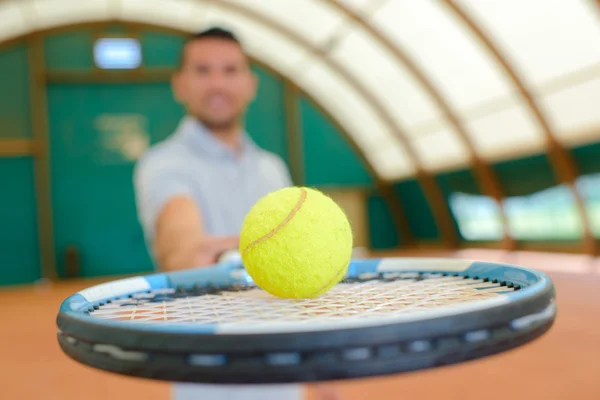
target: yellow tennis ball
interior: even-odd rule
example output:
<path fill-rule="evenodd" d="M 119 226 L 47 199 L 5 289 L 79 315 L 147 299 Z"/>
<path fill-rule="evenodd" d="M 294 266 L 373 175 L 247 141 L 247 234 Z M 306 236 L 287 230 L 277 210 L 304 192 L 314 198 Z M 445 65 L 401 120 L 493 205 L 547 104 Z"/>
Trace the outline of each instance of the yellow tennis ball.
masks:
<path fill-rule="evenodd" d="M 273 295 L 284 298 L 314 298 L 323 294 L 339 283 L 346 273 L 352 256 L 353 238 L 351 226 L 343 210 L 328 196 L 318 190 L 305 187 L 289 187 L 268 194 L 257 202 L 245 218 L 240 237 L 240 252 L 245 268 L 258 286 Z"/>

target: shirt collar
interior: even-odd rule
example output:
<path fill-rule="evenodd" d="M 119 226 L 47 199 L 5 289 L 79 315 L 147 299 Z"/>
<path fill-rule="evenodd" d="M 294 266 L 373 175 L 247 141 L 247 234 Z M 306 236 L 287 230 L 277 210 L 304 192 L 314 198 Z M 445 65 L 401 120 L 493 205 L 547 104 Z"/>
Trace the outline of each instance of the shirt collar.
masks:
<path fill-rule="evenodd" d="M 177 134 L 185 143 L 213 156 L 220 157 L 231 157 L 235 156 L 234 151 L 225 144 L 219 140 L 198 120 L 188 115 L 182 119 L 177 130 Z M 241 137 L 241 141 L 242 157 L 251 154 L 257 151 L 258 147 L 244 130 Z"/>

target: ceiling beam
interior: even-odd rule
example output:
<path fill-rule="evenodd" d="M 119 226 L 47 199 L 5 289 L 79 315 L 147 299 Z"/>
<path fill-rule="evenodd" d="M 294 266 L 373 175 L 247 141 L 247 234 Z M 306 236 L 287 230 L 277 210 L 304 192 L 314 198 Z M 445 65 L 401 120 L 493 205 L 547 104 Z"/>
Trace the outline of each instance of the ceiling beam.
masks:
<path fill-rule="evenodd" d="M 301 108 L 300 103 L 301 91 L 294 85 L 288 81 L 283 81 L 283 91 L 287 147 L 287 151 L 290 168 L 290 172 L 293 183 L 298 186 L 306 186 L 304 140 L 303 142 Z"/>
<path fill-rule="evenodd" d="M 406 68 L 424 92 L 426 92 L 435 103 L 452 126 L 459 139 L 464 145 L 468 152 L 472 171 L 476 181 L 482 193 L 492 198 L 497 204 L 502 224 L 504 248 L 514 249 L 514 241 L 511 237 L 508 225 L 508 219 L 503 204 L 505 195 L 499 180 L 492 168 L 479 156 L 464 124 L 458 114 L 451 106 L 451 101 L 444 96 L 424 70 L 401 45 L 390 40 L 383 32 L 360 15 L 342 3 L 335 0 L 323 0 L 329 5 L 360 26 L 377 40 L 393 57 L 396 62 Z"/>
<path fill-rule="evenodd" d="M 451 0 L 442 0 L 454 14 L 486 48 L 515 86 L 525 102 L 533 117 L 541 128 L 546 142 L 548 158 L 558 182 L 564 184 L 569 187 L 573 195 L 578 213 L 580 217 L 583 229 L 582 243 L 583 251 L 589 254 L 597 254 L 597 244 L 592 232 L 590 222 L 583 198 L 576 186 L 576 180 L 579 175 L 577 167 L 571 154 L 557 139 L 557 135 L 548 121 L 532 92 L 528 89 L 524 79 L 517 72 L 515 68 L 489 34 L 485 33 L 475 20 L 458 2 Z"/>

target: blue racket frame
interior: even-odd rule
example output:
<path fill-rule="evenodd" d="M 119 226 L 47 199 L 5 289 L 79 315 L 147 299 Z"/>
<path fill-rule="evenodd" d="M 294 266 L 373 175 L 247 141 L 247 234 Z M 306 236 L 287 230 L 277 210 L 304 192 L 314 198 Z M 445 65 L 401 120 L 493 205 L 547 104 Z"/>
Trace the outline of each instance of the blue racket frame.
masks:
<path fill-rule="evenodd" d="M 352 261 L 345 279 L 374 279 L 392 273 L 442 274 L 470 279 L 485 279 L 507 287 L 506 295 L 456 307 L 384 318 L 351 319 L 333 324 L 304 324 L 303 328 L 293 323 L 270 324 L 266 327 L 224 327 L 217 324 L 172 324 L 161 322 L 112 321 L 94 317 L 89 314 L 106 302 L 138 294 L 165 289 L 188 290 L 195 288 L 223 288 L 253 285 L 252 280 L 239 262 L 225 263 L 211 267 L 128 278 L 94 286 L 69 296 L 60 307 L 57 320 L 59 342 L 66 354 L 82 363 L 106 370 L 129 375 L 174 381 L 238 383 L 276 383 L 339 379 L 401 372 L 464 361 L 511 349 L 535 339 L 551 328 L 556 315 L 555 293 L 553 283 L 546 274 L 527 268 L 507 264 L 455 259 L 421 258 L 384 258 Z M 391 348 L 395 349 L 396 358 L 386 358 Z M 108 346 L 108 351 L 98 354 L 98 346 Z M 368 355 L 358 360 L 354 359 L 358 353 Z M 348 364 L 340 364 L 340 360 L 353 361 Z M 281 355 L 289 364 L 281 364 Z"/>

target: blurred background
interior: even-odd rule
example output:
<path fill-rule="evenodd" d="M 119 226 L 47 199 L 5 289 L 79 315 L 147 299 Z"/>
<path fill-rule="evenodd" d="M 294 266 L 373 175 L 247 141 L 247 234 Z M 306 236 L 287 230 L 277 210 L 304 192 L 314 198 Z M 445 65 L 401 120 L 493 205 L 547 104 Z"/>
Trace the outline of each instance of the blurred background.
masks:
<path fill-rule="evenodd" d="M 432 255 L 513 261 L 552 272 L 567 310 L 566 322 L 529 350 L 517 351 L 506 362 L 482 361 L 490 373 L 467 366 L 405 378 L 342 384 L 348 398 L 360 398 L 383 386 L 380 398 L 393 398 L 398 389 L 420 398 L 481 398 L 454 385 L 472 375 L 489 384 L 494 376 L 518 381 L 514 365 L 529 365 L 532 371 L 526 382 L 540 382 L 529 398 L 559 399 L 578 389 L 578 399 L 600 398 L 600 386 L 585 378 L 600 373 L 598 335 L 599 298 L 600 208 L 600 1 L 590 0 L 271 0 L 249 1 L 220 0 L 0 0 L 0 297 L 2 321 L 15 328 L 3 331 L 7 353 L 21 368 L 13 371 L 14 398 L 76 398 L 84 386 L 68 382 L 65 370 L 84 378 L 105 379 L 105 396 L 119 386 L 151 398 L 167 398 L 164 385 L 110 376 L 81 367 L 62 357 L 55 342 L 53 321 L 61 299 L 75 290 L 109 277 L 150 272 L 153 268 L 135 210 L 132 174 L 136 160 L 152 145 L 170 136 L 184 112 L 174 99 L 169 85 L 186 35 L 216 25 L 233 30 L 243 42 L 259 78 L 259 92 L 247 115 L 247 130 L 256 143 L 286 160 L 296 184 L 315 186 L 330 194 L 346 210 L 355 230 L 356 246 L 367 248 L 371 255 Z M 17 388 L 17 374 L 47 374 L 36 387 Z M 581 346 L 562 361 L 550 357 L 564 347 Z M 27 349 L 46 355 L 19 362 Z M 437 380 L 445 395 L 428 386 L 426 378 Z M 12 303 L 21 306 L 18 312 L 7 309 Z M 572 361 L 572 378 L 564 369 Z M 20 345 L 10 346 L 18 335 Z"/>

